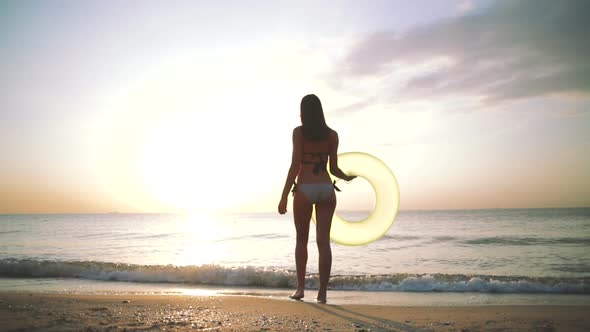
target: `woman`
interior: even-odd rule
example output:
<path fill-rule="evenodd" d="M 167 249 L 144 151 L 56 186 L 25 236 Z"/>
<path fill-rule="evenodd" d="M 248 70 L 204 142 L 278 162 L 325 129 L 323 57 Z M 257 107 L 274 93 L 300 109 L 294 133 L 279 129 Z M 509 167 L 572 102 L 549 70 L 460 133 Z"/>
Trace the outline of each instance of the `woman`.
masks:
<path fill-rule="evenodd" d="M 330 227 L 336 204 L 335 191 L 326 167 L 329 160 L 330 173 L 339 178 L 349 181 L 356 177 L 346 175 L 338 168 L 337 161 L 338 137 L 336 132 L 328 127 L 325 120 L 321 103 L 318 97 L 312 94 L 304 97 L 301 102 L 301 109 L 300 114 L 302 125 L 293 130 L 293 149 L 291 165 L 287 177 L 278 208 L 280 214 L 286 213 L 288 195 L 291 188 L 295 183 L 293 204 L 294 220 L 297 234 L 295 256 L 297 275 L 297 290 L 289 297 L 298 300 L 304 297 L 306 266 L 308 256 L 307 251 L 307 246 L 312 209 L 314 204 L 316 209 L 316 234 L 319 253 L 319 264 L 320 284 L 317 299 L 317 303 L 326 303 L 326 296 L 331 267 Z"/>

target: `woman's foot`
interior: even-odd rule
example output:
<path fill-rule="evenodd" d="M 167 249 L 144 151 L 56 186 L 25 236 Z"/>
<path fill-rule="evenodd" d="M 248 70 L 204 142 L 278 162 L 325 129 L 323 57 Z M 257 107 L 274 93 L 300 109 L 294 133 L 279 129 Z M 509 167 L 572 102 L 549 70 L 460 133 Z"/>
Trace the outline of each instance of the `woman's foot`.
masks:
<path fill-rule="evenodd" d="M 296 300 L 301 300 L 304 296 L 304 291 L 297 290 L 296 292 L 290 295 L 289 294 L 289 298 Z"/>
<path fill-rule="evenodd" d="M 316 302 L 322 304 L 326 304 L 327 302 L 327 296 L 325 292 L 318 292 L 317 299 L 316 297 Z"/>

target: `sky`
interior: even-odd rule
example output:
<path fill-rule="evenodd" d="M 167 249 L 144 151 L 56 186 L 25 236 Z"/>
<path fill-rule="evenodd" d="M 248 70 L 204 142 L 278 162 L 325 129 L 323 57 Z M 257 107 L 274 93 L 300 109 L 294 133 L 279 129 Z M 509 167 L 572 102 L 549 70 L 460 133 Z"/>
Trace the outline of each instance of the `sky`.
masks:
<path fill-rule="evenodd" d="M 328 125 L 340 134 L 339 153 L 355 151 L 370 153 L 385 162 L 398 179 L 401 210 L 430 209 L 527 208 L 590 206 L 590 23 L 584 15 L 590 11 L 589 1 L 516 0 L 512 1 L 473 0 L 401 1 L 214 1 L 0 1 L 0 207 L 0 213 L 166 212 L 205 210 L 275 212 L 290 163 L 292 129 L 300 124 L 299 103 L 304 94 L 315 93 L 322 101 Z M 366 180 L 356 179 L 339 193 L 339 210 L 371 209 L 375 196 Z"/>

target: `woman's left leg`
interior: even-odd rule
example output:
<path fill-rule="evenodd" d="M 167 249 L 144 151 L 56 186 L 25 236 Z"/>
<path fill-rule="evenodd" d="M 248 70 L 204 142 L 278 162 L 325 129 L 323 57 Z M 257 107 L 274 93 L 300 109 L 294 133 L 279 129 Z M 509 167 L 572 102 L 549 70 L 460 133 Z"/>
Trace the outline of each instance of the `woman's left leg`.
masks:
<path fill-rule="evenodd" d="M 295 194 L 293 202 L 293 207 L 294 221 L 296 229 L 296 241 L 295 256 L 297 280 L 297 289 L 290 297 L 293 299 L 300 299 L 304 297 L 306 266 L 308 258 L 307 246 L 311 216 L 313 205 L 299 190 Z"/>
<path fill-rule="evenodd" d="M 334 192 L 331 192 L 331 197 L 322 202 L 316 203 L 316 237 L 319 254 L 319 265 L 320 283 L 318 292 L 317 301 L 321 303 L 326 303 L 327 297 L 327 289 L 331 272 L 332 256 L 330 242 L 330 232 L 332 219 L 336 205 L 336 196 Z"/>

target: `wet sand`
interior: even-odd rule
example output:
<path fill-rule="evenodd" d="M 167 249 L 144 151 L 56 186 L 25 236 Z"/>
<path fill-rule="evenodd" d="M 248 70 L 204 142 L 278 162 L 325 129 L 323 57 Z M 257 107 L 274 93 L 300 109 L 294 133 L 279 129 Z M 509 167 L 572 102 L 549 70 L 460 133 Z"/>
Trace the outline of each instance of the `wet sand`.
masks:
<path fill-rule="evenodd" d="M 154 331 L 184 331 L 188 330 L 217 331 L 586 331 L 590 330 L 590 306 L 532 306 L 526 305 L 504 306 L 427 306 L 331 305 L 321 305 L 311 302 L 273 299 L 244 296 L 131 295 L 80 295 L 0 292 L 0 331 Z"/>

